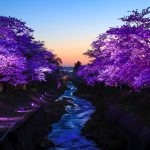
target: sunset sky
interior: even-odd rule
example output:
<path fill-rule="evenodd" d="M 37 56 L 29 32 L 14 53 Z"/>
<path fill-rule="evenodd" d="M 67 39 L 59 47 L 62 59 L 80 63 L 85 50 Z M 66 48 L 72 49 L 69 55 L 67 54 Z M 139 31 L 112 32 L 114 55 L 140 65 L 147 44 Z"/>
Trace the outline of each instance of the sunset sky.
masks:
<path fill-rule="evenodd" d="M 117 19 L 126 15 L 127 15 L 129 10 L 138 9 L 140 10 L 149 6 L 150 6 L 150 0 L 0 0 L 0 14 L 6 16 L 10 16 L 15 17 L 22 20 L 26 22 L 28 26 L 35 30 L 34 34 L 37 40 L 45 41 L 46 47 L 54 51 L 62 60 L 64 65 L 68 66 L 72 66 L 76 61 L 80 60 L 84 65 L 88 60 L 86 57 L 82 55 L 85 51 L 89 49 L 92 42 L 101 32 L 105 32 L 109 27 L 118 26 L 122 23 Z"/>

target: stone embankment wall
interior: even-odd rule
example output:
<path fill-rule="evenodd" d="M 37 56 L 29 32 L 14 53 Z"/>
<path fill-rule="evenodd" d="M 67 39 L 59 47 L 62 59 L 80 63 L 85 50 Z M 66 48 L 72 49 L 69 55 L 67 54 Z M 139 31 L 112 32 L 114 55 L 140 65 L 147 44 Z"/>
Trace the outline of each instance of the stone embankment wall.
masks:
<path fill-rule="evenodd" d="M 0 150 L 35 150 L 46 149 L 46 147 L 49 147 L 52 143 L 47 140 L 48 131 L 47 120 L 46 114 L 43 108 L 40 108 L 35 111 L 27 115 L 24 119 L 24 120 L 19 123 L 11 130 L 3 141 L 1 141 L 0 146 Z"/>
<path fill-rule="evenodd" d="M 108 110 L 106 114 L 106 118 L 116 127 L 118 132 L 122 134 L 122 135 L 127 141 L 127 149 L 130 150 L 149 150 L 150 148 L 150 129 L 144 126 L 141 120 L 140 120 L 134 116 L 130 114 L 129 114 L 121 109 L 117 106 L 113 105 L 108 105 Z"/>

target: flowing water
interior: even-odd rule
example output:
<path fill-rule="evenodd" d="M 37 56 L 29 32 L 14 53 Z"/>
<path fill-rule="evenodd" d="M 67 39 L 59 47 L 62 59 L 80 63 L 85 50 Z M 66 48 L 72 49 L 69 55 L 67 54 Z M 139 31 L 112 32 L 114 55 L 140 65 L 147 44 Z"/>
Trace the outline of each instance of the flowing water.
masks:
<path fill-rule="evenodd" d="M 67 105 L 66 108 L 67 113 L 63 115 L 59 121 L 59 122 L 53 124 L 52 127 L 52 131 L 49 135 L 49 140 L 53 141 L 55 143 L 56 147 L 54 148 L 50 148 L 47 150 L 99 150 L 94 142 L 90 140 L 88 140 L 83 136 L 81 134 L 81 130 L 84 126 L 85 123 L 89 120 L 91 115 L 95 110 L 95 109 L 90 102 L 84 99 L 82 99 L 73 95 L 73 93 L 78 89 L 70 82 L 67 83 L 68 91 L 67 89 L 64 93 L 58 100 L 62 100 L 67 98 L 67 99 L 70 103 L 70 105 Z"/>

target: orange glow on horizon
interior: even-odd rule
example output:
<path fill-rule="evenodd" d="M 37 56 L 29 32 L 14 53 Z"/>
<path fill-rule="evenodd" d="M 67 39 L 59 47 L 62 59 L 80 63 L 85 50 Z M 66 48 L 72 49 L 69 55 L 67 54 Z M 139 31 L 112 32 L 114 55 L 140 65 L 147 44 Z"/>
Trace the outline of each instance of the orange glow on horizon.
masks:
<path fill-rule="evenodd" d="M 80 61 L 83 65 L 87 63 L 88 63 L 89 60 L 86 56 L 82 55 L 72 55 L 74 56 L 70 55 L 64 55 L 66 54 L 62 55 L 61 54 L 57 56 L 60 57 L 62 59 L 63 63 L 62 65 L 65 66 L 74 66 L 74 64 L 78 61 Z"/>
<path fill-rule="evenodd" d="M 89 62 L 89 58 L 87 56 L 83 55 L 83 52 L 82 51 L 78 51 L 72 52 L 68 50 L 69 51 L 65 50 L 62 50 L 62 49 L 60 50 L 54 50 L 54 52 L 60 59 L 61 57 L 62 63 L 62 65 L 65 66 L 74 66 L 74 64 L 78 61 L 80 61 L 83 65 Z"/>
<path fill-rule="evenodd" d="M 82 41 L 83 42 L 78 42 L 82 40 L 80 40 L 75 42 L 74 40 L 71 40 L 67 43 L 66 41 L 62 40 L 60 41 L 56 41 L 58 42 L 57 45 L 54 41 L 50 43 L 50 40 L 48 44 L 46 44 L 48 48 L 54 52 L 60 59 L 61 57 L 62 63 L 63 61 L 62 65 L 65 66 L 74 66 L 74 64 L 78 61 L 80 61 L 83 65 L 88 63 L 90 59 L 86 56 L 82 54 L 87 51 L 89 48 L 90 50 L 90 46 L 87 45 L 91 45 L 86 43 L 91 43 L 83 40 Z M 90 39 L 89 41 L 91 41 Z M 65 44 L 66 42 L 67 44 Z"/>

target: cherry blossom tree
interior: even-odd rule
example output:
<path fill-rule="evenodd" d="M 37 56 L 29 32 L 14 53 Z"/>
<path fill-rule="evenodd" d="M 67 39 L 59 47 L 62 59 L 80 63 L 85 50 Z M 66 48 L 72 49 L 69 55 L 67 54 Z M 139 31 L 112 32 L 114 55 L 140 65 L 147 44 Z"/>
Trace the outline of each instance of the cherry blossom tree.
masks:
<path fill-rule="evenodd" d="M 112 86 L 116 86 L 120 85 L 125 84 L 133 88 L 137 91 L 145 87 L 149 87 L 150 83 L 150 20 L 149 16 L 150 12 L 150 8 L 141 10 L 143 12 L 138 12 L 138 10 L 132 11 L 130 15 L 126 17 L 120 19 L 125 23 L 120 27 L 115 27 L 111 28 L 104 33 L 99 35 L 99 37 L 92 44 L 92 49 L 88 51 L 84 54 L 92 58 L 91 63 L 86 65 L 79 70 L 78 75 L 83 77 L 87 82 L 87 83 L 92 85 L 96 83 L 103 82 L 107 85 Z"/>
<path fill-rule="evenodd" d="M 33 35 L 33 31 L 32 29 L 27 27 L 25 23 L 18 19 L 12 17 L 8 17 L 0 16 L 0 82 L 2 83 L 6 83 L 15 86 L 19 85 L 23 85 L 33 81 L 45 81 L 46 79 L 46 74 L 47 74 L 51 73 L 59 68 L 59 62 L 57 57 L 50 51 L 45 47 L 43 42 L 37 41 L 34 39 Z"/>

